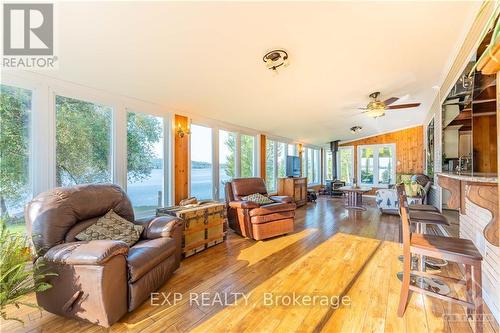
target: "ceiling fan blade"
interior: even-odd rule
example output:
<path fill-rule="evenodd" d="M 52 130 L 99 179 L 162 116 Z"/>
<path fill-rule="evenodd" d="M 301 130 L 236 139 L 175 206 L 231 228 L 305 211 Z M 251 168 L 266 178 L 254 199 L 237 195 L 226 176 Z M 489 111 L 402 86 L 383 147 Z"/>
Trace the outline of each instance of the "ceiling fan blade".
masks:
<path fill-rule="evenodd" d="M 396 97 L 392 97 L 390 98 L 389 98 L 382 102 L 387 106 L 390 105 L 397 101 L 398 100 L 400 99 Z"/>
<path fill-rule="evenodd" d="M 388 106 L 387 109 L 397 109 L 412 108 L 417 107 L 421 105 L 421 103 L 410 103 L 408 104 L 404 104 Z"/>
<path fill-rule="evenodd" d="M 370 110 L 367 108 L 358 108 L 358 110 Z"/>

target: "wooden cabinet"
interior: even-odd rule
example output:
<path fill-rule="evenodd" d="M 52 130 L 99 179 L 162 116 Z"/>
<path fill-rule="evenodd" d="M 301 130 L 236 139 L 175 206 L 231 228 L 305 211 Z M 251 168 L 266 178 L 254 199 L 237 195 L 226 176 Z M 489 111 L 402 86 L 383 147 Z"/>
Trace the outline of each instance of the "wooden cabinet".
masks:
<path fill-rule="evenodd" d="M 307 178 L 303 177 L 298 178 L 278 178 L 278 195 L 284 196 L 288 196 L 292 197 L 298 207 L 305 205 L 307 202 Z"/>

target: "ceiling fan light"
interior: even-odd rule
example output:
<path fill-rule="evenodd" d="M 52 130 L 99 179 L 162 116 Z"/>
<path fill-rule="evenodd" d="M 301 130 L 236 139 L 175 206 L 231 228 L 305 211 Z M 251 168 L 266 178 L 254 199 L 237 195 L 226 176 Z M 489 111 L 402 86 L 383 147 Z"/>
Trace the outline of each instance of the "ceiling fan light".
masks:
<path fill-rule="evenodd" d="M 379 108 L 375 108 L 367 111 L 367 115 L 373 118 L 377 118 L 385 115 L 385 109 Z"/>

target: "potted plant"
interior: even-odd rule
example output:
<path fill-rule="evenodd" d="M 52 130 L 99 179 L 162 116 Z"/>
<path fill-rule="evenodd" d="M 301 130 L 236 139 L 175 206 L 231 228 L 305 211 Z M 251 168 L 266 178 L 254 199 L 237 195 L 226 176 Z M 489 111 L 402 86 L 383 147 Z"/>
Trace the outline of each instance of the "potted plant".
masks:
<path fill-rule="evenodd" d="M 31 251 L 26 235 L 11 231 L 6 227 L 6 223 L 0 219 L 0 317 L 6 320 L 15 320 L 24 323 L 21 319 L 13 317 L 9 317 L 6 310 L 7 306 L 12 305 L 18 308 L 22 305 L 39 308 L 37 305 L 24 301 L 23 297 L 30 293 L 43 291 L 52 287 L 46 280 L 47 276 L 57 274 L 46 272 L 43 263 L 39 260 L 33 264 L 32 261 Z"/>

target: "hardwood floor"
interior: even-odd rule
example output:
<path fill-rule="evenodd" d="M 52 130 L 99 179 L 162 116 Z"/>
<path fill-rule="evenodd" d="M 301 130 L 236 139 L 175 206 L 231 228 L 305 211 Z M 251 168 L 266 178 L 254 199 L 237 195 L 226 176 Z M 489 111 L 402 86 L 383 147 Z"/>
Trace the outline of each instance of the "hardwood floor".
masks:
<path fill-rule="evenodd" d="M 413 293 L 405 317 L 399 318 L 396 314 L 399 299 L 400 283 L 395 275 L 402 267 L 397 257 L 402 251 L 397 241 L 399 218 L 391 215 L 381 215 L 371 201 L 366 211 L 345 210 L 341 199 L 320 198 L 317 203 L 298 209 L 295 233 L 260 242 L 244 239 L 231 232 L 226 242 L 184 260 L 172 278 L 161 290 L 166 293 L 172 292 L 167 301 L 174 303 L 174 292 L 179 299 L 174 304 L 152 305 L 147 302 L 109 329 L 113 332 L 182 332 L 186 331 L 207 332 L 295 332 L 472 332 L 468 322 L 459 317 L 465 314 L 465 308 Z M 106 330 L 94 325 L 53 315 L 44 311 L 29 308 L 13 309 L 8 312 L 26 321 L 24 326 L 16 322 L 1 321 L 2 331 L 94 332 Z M 488 314 L 484 332 L 498 332 L 498 326 Z M 443 273 L 457 276 L 461 274 L 456 265 L 450 265 Z M 217 296 L 228 297 L 228 306 L 221 305 Z M 155 299 L 156 304 L 164 302 L 165 298 L 160 294 Z M 463 298 L 463 289 L 458 288 L 452 291 Z M 299 303 L 286 304 L 295 296 Z M 315 299 L 314 303 L 306 303 L 306 298 Z M 34 296 L 28 299 L 34 302 Z"/>

